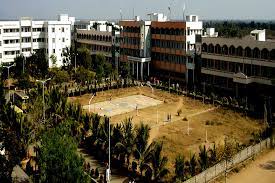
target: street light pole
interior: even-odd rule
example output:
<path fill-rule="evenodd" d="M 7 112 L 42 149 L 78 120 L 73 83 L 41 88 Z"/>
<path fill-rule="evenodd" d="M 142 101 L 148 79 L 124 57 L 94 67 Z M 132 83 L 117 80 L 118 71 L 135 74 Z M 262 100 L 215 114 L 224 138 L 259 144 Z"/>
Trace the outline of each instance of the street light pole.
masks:
<path fill-rule="evenodd" d="M 96 94 L 93 94 L 89 101 L 89 112 L 90 114 L 90 109 L 91 105 L 90 107 L 91 104 L 90 104 L 95 95 Z M 95 104 L 94 103 L 94 105 L 95 105 Z"/>
<path fill-rule="evenodd" d="M 75 73 L 76 71 L 76 56 L 78 56 L 78 54 L 76 53 L 74 53 L 75 63 L 75 67 L 74 65 L 75 69 Z"/>
<path fill-rule="evenodd" d="M 45 84 L 46 82 L 51 80 L 51 78 L 49 78 L 45 80 L 35 80 L 38 82 L 42 83 L 43 87 L 42 92 L 43 90 L 42 96 L 43 94 L 43 120 L 45 123 L 45 101 L 44 97 L 45 93 L 44 95 L 45 91 L 44 90 Z"/>
<path fill-rule="evenodd" d="M 108 134 L 108 144 L 109 148 L 108 152 L 109 150 L 108 155 L 108 169 L 106 171 L 106 179 L 108 183 L 112 182 L 111 181 L 111 145 L 110 141 L 111 143 L 110 139 L 111 141 L 110 132 L 110 128 L 111 130 L 110 126 L 111 116 L 111 111 L 113 110 L 109 111 L 108 124 L 108 126 L 109 130 L 108 128 L 109 133 Z"/>
<path fill-rule="evenodd" d="M 8 81 L 9 95 L 9 102 L 10 100 L 10 88 L 9 75 L 9 69 L 14 66 L 16 65 L 14 63 L 13 65 L 7 66 L 3 66 L 3 67 L 8 69 Z"/>

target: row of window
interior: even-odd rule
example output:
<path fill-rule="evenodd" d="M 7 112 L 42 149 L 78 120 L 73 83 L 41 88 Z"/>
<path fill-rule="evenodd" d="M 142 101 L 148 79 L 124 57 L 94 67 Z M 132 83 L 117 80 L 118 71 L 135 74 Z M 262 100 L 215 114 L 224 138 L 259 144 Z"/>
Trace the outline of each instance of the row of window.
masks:
<path fill-rule="evenodd" d="M 111 52 L 111 47 L 109 46 L 95 45 L 91 45 L 91 50 L 96 51 Z"/>
<path fill-rule="evenodd" d="M 202 45 L 202 52 L 209 53 L 219 54 L 224 55 L 228 55 L 242 57 L 255 58 L 260 59 L 271 60 L 275 60 L 275 49 L 268 51 L 269 50 L 265 48 L 261 50 L 259 48 L 255 48 L 251 49 L 250 47 L 246 47 L 244 48 L 240 46 L 236 47 L 235 48 L 232 44 L 229 48 L 227 45 L 220 46 L 219 44 L 215 45 L 211 44 L 207 45 L 208 44 L 204 43 Z"/>
<path fill-rule="evenodd" d="M 21 27 L 21 32 L 31 32 L 32 29 L 32 32 L 46 32 L 47 29 L 43 27 L 41 28 L 32 28 L 31 30 L 31 27 Z M 4 31 L 4 33 L 14 33 L 19 32 L 20 29 L 18 28 L 15 28 L 11 29 L 3 29 Z M 62 32 L 65 32 L 65 29 L 64 27 L 58 29 Z M 55 32 L 56 31 L 55 28 L 52 28 L 52 32 Z M 69 29 L 67 28 L 66 28 L 67 31 Z M 1 35 L 1 31 L 0 29 L 0 33 Z"/>
<path fill-rule="evenodd" d="M 242 72 L 248 76 L 256 76 L 270 78 L 275 75 L 275 68 L 268 67 L 256 65 L 246 64 L 231 62 L 217 60 L 207 59 L 203 59 L 202 63 L 202 67 L 207 68 L 214 69 L 222 71 L 230 72 L 235 73 Z"/>
<path fill-rule="evenodd" d="M 180 64 L 186 64 L 186 60 L 185 56 L 181 56 L 169 54 L 160 53 L 152 52 L 152 60 L 164 61 Z"/>
<path fill-rule="evenodd" d="M 139 45 L 140 45 L 140 38 L 125 37 L 124 37 L 122 42 L 126 44 Z"/>
<path fill-rule="evenodd" d="M 153 38 L 152 43 L 152 47 L 168 48 L 175 49 L 179 49 L 183 50 L 181 49 L 185 50 L 185 42 L 172 41 L 164 40 L 154 40 Z"/>
<path fill-rule="evenodd" d="M 140 50 L 134 49 L 128 49 L 124 48 L 126 49 L 121 49 L 121 53 L 122 55 L 126 55 L 135 57 L 139 57 L 141 53 L 140 54 Z"/>
<path fill-rule="evenodd" d="M 14 51 L 6 51 L 5 50 L 4 55 L 19 55 L 20 54 L 20 50 L 16 50 Z M 24 48 L 23 47 L 22 52 L 31 52 L 31 48 Z M 56 53 L 56 49 L 53 49 L 52 52 L 55 53 Z M 65 48 L 63 48 L 62 50 L 64 53 L 65 49 Z M 32 51 L 36 51 L 40 49 L 35 49 Z M 48 49 L 46 51 L 48 54 Z M 1 56 L 0 58 L 2 58 L 2 53 Z M 61 49 L 60 50 L 61 52 Z"/>
<path fill-rule="evenodd" d="M 64 27 L 62 27 L 58 29 L 62 32 L 65 32 L 65 29 Z M 55 32 L 56 31 L 54 26 L 52 29 L 52 32 Z M 68 28 L 66 28 L 66 30 L 68 30 Z"/>
<path fill-rule="evenodd" d="M 7 55 L 15 55 L 20 54 L 20 51 L 18 50 L 14 51 L 5 51 L 4 54 Z"/>
<path fill-rule="evenodd" d="M 12 40 L 4 40 L 4 44 L 12 44 L 19 43 L 19 39 L 16 39 Z"/>
<path fill-rule="evenodd" d="M 54 38 L 52 38 L 52 43 L 55 43 L 56 41 L 56 39 Z M 62 40 L 63 44 L 65 42 L 65 38 L 63 36 Z M 58 39 L 61 40 L 61 38 Z M 67 40 L 68 40 L 68 39 L 67 38 Z"/>
<path fill-rule="evenodd" d="M 77 34 L 77 38 L 80 39 L 94 40 L 96 41 L 111 42 L 112 42 L 112 36 L 97 35 L 83 34 Z"/>
<path fill-rule="evenodd" d="M 140 28 L 138 27 L 124 27 L 123 30 L 123 32 L 136 33 L 140 33 Z"/>
<path fill-rule="evenodd" d="M 15 39 L 11 40 L 4 40 L 4 44 L 14 44 L 19 43 L 19 39 Z M 37 38 L 32 40 L 34 41 L 32 42 L 45 42 L 46 39 L 44 38 Z M 31 38 L 29 37 L 27 38 L 21 38 L 21 40 L 23 43 L 27 43 L 30 42 Z M 0 47 L 1 45 L 1 40 L 0 42 Z"/>
<path fill-rule="evenodd" d="M 45 32 L 45 28 L 43 27 L 41 28 L 34 28 L 33 27 L 32 32 Z"/>

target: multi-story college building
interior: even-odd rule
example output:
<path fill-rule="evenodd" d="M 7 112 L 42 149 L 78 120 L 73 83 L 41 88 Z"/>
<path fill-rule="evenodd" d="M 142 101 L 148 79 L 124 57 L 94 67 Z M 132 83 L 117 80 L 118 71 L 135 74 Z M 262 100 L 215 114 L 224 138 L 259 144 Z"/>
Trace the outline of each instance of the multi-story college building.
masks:
<path fill-rule="evenodd" d="M 255 110 L 256 105 L 262 109 L 263 109 L 263 105 L 258 105 L 264 102 L 266 98 L 274 96 L 275 56 L 275 42 L 273 41 L 265 40 L 265 30 L 256 30 L 251 32 L 251 35 L 243 38 L 232 38 L 210 37 L 202 37 L 201 48 L 201 76 L 200 74 L 201 83 L 213 89 L 217 89 L 221 95 L 230 96 L 237 98 L 242 99 L 243 103 L 248 103 L 251 110 Z"/>
<path fill-rule="evenodd" d="M 23 17 L 18 21 L 0 21 L 0 64 L 11 63 L 13 62 L 16 56 L 22 54 L 27 57 L 32 53 L 39 49 L 45 49 L 48 56 L 49 62 L 49 67 L 53 67 L 52 59 L 51 61 L 50 56 L 55 55 L 57 59 L 57 63 L 54 65 L 58 67 L 63 64 L 62 57 L 62 53 L 65 48 L 71 46 L 71 26 L 74 22 L 74 18 L 67 15 L 59 15 L 58 20 L 54 21 L 44 21 L 32 20 L 32 18 L 27 17 Z"/>
<path fill-rule="evenodd" d="M 75 39 L 76 43 L 76 47 L 83 47 L 81 46 L 88 48 L 90 51 L 92 56 L 94 56 L 97 54 L 102 54 L 107 58 L 105 59 L 114 65 L 115 66 L 119 65 L 118 64 L 119 54 L 119 49 L 120 35 L 119 28 L 115 25 L 111 23 L 100 23 L 96 22 L 96 26 L 92 26 L 88 26 L 92 28 L 76 29 L 76 37 Z"/>
<path fill-rule="evenodd" d="M 195 35 L 202 35 L 202 22 L 198 20 L 198 16 L 191 15 L 186 17 L 186 21 L 173 21 L 169 20 L 162 14 L 152 13 L 154 14 L 150 14 L 150 20 L 146 21 L 142 20 L 138 17 L 134 20 L 126 20 L 120 21 L 119 25 L 123 27 L 121 33 L 122 42 L 120 47 L 121 51 L 120 62 L 129 63 L 131 67 L 132 74 L 138 79 L 144 80 L 147 76 L 153 76 L 164 79 L 168 79 L 169 78 L 180 81 L 192 81 L 194 76 L 194 69 L 195 69 L 193 56 L 195 47 Z"/>

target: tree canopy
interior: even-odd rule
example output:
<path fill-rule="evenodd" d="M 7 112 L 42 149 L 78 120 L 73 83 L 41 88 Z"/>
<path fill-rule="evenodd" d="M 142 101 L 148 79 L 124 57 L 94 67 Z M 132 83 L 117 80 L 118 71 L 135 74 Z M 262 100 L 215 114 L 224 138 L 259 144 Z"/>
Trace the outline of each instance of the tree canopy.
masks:
<path fill-rule="evenodd" d="M 62 125 L 58 126 L 58 127 L 51 129 L 44 134 L 41 141 L 41 146 L 39 156 L 40 178 L 40 182 L 69 182 L 74 183 L 79 182 L 87 182 L 87 178 L 84 173 L 83 163 L 83 159 L 77 154 L 77 143 L 73 137 L 69 133 L 69 129 Z"/>

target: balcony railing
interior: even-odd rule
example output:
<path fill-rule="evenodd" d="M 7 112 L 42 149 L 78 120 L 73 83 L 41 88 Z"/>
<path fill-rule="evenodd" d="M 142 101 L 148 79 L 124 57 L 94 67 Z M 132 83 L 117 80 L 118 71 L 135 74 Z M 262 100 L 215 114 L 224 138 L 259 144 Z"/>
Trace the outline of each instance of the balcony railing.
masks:
<path fill-rule="evenodd" d="M 239 72 L 240 73 L 235 73 L 226 71 L 209 68 L 202 67 L 201 70 L 202 73 L 205 74 L 217 76 L 221 77 L 232 78 L 235 83 L 246 84 L 246 85 L 248 84 L 255 83 L 267 85 L 274 85 L 272 81 L 272 79 L 264 77 L 258 76 L 248 76 L 243 73 Z"/>

